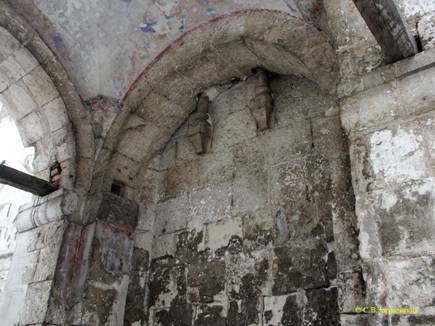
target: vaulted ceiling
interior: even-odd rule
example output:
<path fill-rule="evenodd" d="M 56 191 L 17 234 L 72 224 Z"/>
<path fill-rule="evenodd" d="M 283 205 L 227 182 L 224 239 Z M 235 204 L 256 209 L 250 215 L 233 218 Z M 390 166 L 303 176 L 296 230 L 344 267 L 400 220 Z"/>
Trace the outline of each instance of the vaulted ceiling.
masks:
<path fill-rule="evenodd" d="M 122 96 L 130 83 L 134 81 L 152 57 L 184 32 L 201 23 L 219 16 L 246 9 L 269 9 L 282 11 L 304 20 L 319 24 L 319 19 L 323 12 L 321 0 L 267 0 L 234 1 L 224 0 L 65 0 L 61 1 L 41 0 L 21 0 L 9 2 L 15 9 L 28 19 L 44 40 L 58 56 L 67 70 L 83 98 L 91 98 L 97 95 L 103 95 L 118 98 Z"/>

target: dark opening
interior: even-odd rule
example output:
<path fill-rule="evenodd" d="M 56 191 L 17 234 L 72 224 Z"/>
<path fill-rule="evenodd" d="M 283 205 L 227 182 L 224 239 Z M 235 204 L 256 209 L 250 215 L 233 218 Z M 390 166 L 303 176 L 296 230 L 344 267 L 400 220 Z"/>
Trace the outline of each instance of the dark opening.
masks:
<path fill-rule="evenodd" d="M 414 36 L 417 47 L 418 53 L 423 52 L 423 47 L 420 36 L 418 35 L 416 35 Z"/>
<path fill-rule="evenodd" d="M 112 193 L 118 196 L 122 196 L 123 195 L 125 186 L 124 183 L 123 183 L 119 181 L 115 180 L 112 182 L 111 189 L 111 193 Z"/>

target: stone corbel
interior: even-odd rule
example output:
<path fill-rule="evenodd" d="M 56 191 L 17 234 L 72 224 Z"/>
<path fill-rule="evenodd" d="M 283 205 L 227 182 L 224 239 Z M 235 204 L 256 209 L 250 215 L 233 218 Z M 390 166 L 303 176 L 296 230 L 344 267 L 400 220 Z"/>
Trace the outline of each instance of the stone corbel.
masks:
<path fill-rule="evenodd" d="M 254 77 L 256 81 L 254 92 L 254 97 L 252 98 L 249 106 L 251 113 L 256 121 L 257 129 L 261 131 L 271 128 L 271 119 L 273 107 L 272 98 L 270 92 L 269 82 L 268 80 L 267 71 L 262 69 L 258 69 Z"/>
<path fill-rule="evenodd" d="M 190 117 L 188 121 L 188 126 L 187 135 L 195 150 L 198 155 L 202 154 L 206 154 L 209 150 L 211 146 L 212 128 L 212 123 L 211 118 L 209 112 L 209 97 L 205 94 L 201 94 L 198 100 L 197 109 Z"/>

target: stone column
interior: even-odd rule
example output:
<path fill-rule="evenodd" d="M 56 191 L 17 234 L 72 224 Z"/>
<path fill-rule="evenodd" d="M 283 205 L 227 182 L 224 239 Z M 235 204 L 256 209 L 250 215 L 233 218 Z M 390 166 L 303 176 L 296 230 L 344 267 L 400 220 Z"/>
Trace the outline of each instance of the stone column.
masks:
<path fill-rule="evenodd" d="M 433 208 L 435 203 L 435 115 L 435 52 L 425 52 L 414 57 L 383 68 L 363 77 L 360 83 L 365 86 L 362 91 L 342 100 L 342 121 L 350 140 L 353 182 L 356 198 L 356 212 L 358 220 L 360 246 L 359 251 L 364 264 L 364 277 L 367 284 L 366 305 L 391 308 L 421 308 L 422 315 L 372 315 L 371 321 L 373 325 L 390 322 L 394 325 L 413 325 L 433 322 L 435 313 L 434 299 L 435 285 L 435 212 Z"/>
<path fill-rule="evenodd" d="M 79 225 L 71 223 L 66 228 L 57 269 L 55 285 L 49 306 L 49 311 L 46 322 L 57 325 L 73 324 L 96 325 L 123 325 L 124 313 L 131 268 L 133 249 L 133 233 L 137 224 L 138 206 L 133 202 L 110 193 L 104 193 L 96 218 L 92 223 L 85 225 Z"/>

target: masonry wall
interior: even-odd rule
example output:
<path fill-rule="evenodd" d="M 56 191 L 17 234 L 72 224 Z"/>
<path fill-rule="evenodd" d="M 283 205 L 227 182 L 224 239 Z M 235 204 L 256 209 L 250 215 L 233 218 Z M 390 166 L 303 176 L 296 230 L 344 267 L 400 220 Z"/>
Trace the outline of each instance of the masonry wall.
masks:
<path fill-rule="evenodd" d="M 182 325 L 293 325 L 303 321 L 315 325 L 337 325 L 341 312 L 345 313 L 361 294 L 363 285 L 359 283 L 360 277 L 356 228 L 346 142 L 340 124 L 337 105 L 309 81 L 296 77 L 273 77 L 270 82 L 274 106 L 273 122 L 270 129 L 259 132 L 250 108 L 255 100 L 255 76 L 247 80 L 211 89 L 207 93 L 211 99 L 209 111 L 213 122 L 212 146 L 207 154 L 197 155 L 187 134 L 188 122 L 180 127 L 167 146 L 159 161 L 155 160 L 149 168 L 148 179 L 143 182 L 149 185 L 149 192 L 158 196 L 145 196 L 136 236 L 136 246 L 151 253 L 151 265 L 135 273 L 126 312 L 127 325 L 149 318 L 149 325 L 170 325 L 176 320 Z M 345 283 L 352 284 L 346 290 Z"/>
<path fill-rule="evenodd" d="M 391 322 L 391 325 L 432 325 L 435 321 L 434 295 L 435 291 L 435 213 L 434 209 L 435 197 L 434 171 L 435 99 L 435 71 L 432 67 L 435 58 L 433 50 L 389 66 L 366 76 L 366 89 L 355 95 L 342 100 L 342 113 L 343 123 L 349 135 L 351 152 L 353 180 L 356 197 L 356 210 L 360 232 L 360 252 L 365 268 L 365 277 L 367 281 L 367 301 L 370 305 L 395 308 L 405 307 L 422 309 L 420 314 L 408 316 L 399 315 L 383 316 L 372 316 L 374 325 Z"/>

